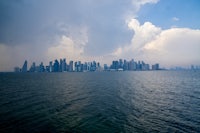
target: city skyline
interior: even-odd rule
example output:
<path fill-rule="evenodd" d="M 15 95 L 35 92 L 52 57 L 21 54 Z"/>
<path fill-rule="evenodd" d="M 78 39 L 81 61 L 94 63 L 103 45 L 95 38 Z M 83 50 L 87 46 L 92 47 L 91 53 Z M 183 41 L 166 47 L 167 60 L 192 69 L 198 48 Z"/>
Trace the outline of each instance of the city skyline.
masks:
<path fill-rule="evenodd" d="M 80 60 L 84 62 L 90 60 L 97 60 L 102 64 L 107 64 L 114 60 L 122 58 L 130 61 L 133 56 L 135 60 L 142 60 L 151 64 L 158 62 L 167 68 L 178 66 L 185 67 L 190 67 L 191 65 L 200 66 L 200 58 L 199 54 L 200 46 L 200 16 L 200 0 L 192 0 L 188 1 L 184 0 L 130 0 L 126 1 L 122 0 L 117 1 L 111 0 L 105 0 L 101 1 L 89 0 L 66 1 L 62 0 L 55 1 L 49 0 L 38 1 L 32 0 L 26 1 L 24 0 L 16 1 L 0 0 L 0 7 L 0 71 L 12 71 L 15 65 L 19 66 L 25 60 L 39 62 L 43 61 L 45 65 L 50 60 L 62 58 L 66 58 L 74 60 Z"/>
<path fill-rule="evenodd" d="M 68 64 L 65 57 L 64 59 L 60 59 L 60 62 L 57 58 L 53 61 L 49 61 L 49 62 L 50 63 L 45 65 L 42 61 L 38 66 L 34 61 L 29 67 L 27 59 L 25 60 L 22 66 L 23 67 L 18 66 L 14 67 L 14 72 L 78 72 L 105 71 L 140 71 L 159 70 L 163 70 L 163 68 L 160 68 L 159 63 L 152 64 L 152 67 L 150 64 L 146 63 L 143 61 L 137 61 L 133 59 L 132 59 L 129 61 L 125 59 L 113 60 L 110 65 L 106 64 L 100 65 L 100 63 L 95 61 L 85 62 L 69 60 Z"/>

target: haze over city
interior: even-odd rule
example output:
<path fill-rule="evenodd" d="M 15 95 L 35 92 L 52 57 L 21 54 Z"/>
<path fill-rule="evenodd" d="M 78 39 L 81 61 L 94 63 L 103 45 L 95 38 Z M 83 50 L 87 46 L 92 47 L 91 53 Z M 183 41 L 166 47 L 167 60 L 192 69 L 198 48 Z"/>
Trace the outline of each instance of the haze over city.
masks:
<path fill-rule="evenodd" d="M 181 66 L 186 67 L 192 65 L 200 65 L 200 58 L 199 54 L 200 50 L 200 0 L 194 0 L 126 0 L 128 1 L 120 0 L 103 0 L 99 1 L 93 0 L 80 0 L 72 1 L 60 0 L 56 1 L 50 0 L 31 0 L 27 1 L 23 0 L 0 0 L 0 71 L 12 71 L 15 66 L 21 66 L 25 60 L 39 64 L 43 62 L 47 64 L 55 59 L 66 58 L 67 61 L 72 60 L 91 61 L 95 60 L 103 64 L 109 64 L 113 60 L 124 59 L 131 60 L 132 58 L 136 60 L 142 60 L 151 64 L 159 63 L 163 67 Z"/>

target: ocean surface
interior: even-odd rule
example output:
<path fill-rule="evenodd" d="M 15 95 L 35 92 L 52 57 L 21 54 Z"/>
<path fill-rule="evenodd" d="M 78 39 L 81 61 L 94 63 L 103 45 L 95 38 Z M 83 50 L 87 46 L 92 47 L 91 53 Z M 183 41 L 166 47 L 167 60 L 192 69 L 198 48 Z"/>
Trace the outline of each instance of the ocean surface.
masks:
<path fill-rule="evenodd" d="M 68 73 L 0 73 L 0 133 L 7 132 L 35 133 L 40 132 L 60 133 L 61 132 L 95 132 L 108 133 L 119 132 L 135 133 L 169 132 L 178 132 L 183 133 L 200 132 L 200 71 L 132 71 L 130 72 L 106 72 Z"/>

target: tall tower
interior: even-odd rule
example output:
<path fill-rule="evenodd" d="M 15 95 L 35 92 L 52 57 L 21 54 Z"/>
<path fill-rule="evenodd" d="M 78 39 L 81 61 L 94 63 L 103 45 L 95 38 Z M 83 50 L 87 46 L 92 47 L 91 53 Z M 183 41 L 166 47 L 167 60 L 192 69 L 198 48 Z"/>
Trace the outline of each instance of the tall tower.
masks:
<path fill-rule="evenodd" d="M 70 61 L 69 64 L 69 71 L 72 72 L 73 70 L 73 61 Z"/>
<path fill-rule="evenodd" d="M 51 60 L 49 63 L 49 72 L 53 72 L 53 62 Z"/>
<path fill-rule="evenodd" d="M 27 66 L 28 64 L 26 59 L 25 61 L 22 68 L 22 72 L 27 72 Z"/>
<path fill-rule="evenodd" d="M 36 65 L 34 61 L 31 67 L 30 66 L 29 72 L 35 72 L 36 70 Z"/>
<path fill-rule="evenodd" d="M 59 72 L 59 63 L 57 59 L 56 59 L 54 63 L 53 67 L 54 71 L 53 69 L 54 72 Z"/>

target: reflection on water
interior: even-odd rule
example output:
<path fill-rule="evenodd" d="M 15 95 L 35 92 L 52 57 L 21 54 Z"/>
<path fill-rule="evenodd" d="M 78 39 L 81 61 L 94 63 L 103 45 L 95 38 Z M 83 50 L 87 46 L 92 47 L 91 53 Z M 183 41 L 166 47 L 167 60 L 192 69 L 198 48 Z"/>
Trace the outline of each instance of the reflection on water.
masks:
<path fill-rule="evenodd" d="M 200 132 L 200 126 L 199 128 L 200 118 L 200 72 L 186 71 L 147 71 L 145 72 L 105 72 L 83 73 L 1 73 L 0 76 L 0 132 L 8 131 L 9 132 L 95 132 Z"/>

